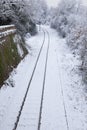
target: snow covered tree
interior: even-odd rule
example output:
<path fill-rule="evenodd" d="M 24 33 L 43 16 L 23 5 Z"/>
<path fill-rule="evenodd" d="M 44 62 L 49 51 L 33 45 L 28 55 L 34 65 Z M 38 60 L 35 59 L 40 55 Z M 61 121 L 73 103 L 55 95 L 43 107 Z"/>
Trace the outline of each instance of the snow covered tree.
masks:
<path fill-rule="evenodd" d="M 11 17 L 13 14 L 13 12 L 11 10 L 8 2 L 10 1 L 6 0 L 1 0 L 0 3 L 0 25 L 9 24 L 11 21 Z"/>
<path fill-rule="evenodd" d="M 66 37 L 66 39 L 67 43 L 74 52 L 74 54 L 79 54 L 79 56 L 82 62 L 81 67 L 83 79 L 87 84 L 87 7 L 82 5 L 81 2 L 82 1 L 76 1 L 70 0 L 64 1 L 66 0 L 62 0 L 57 8 L 56 8 L 54 13 L 53 14 L 51 22 L 51 27 L 55 28 L 59 33 L 61 36 Z"/>
<path fill-rule="evenodd" d="M 29 14 L 28 11 L 29 13 L 29 9 L 25 0 L 13 0 L 15 1 L 11 0 L 1 0 L 0 3 L 0 25 L 9 24 L 13 23 L 17 27 L 18 31 L 21 35 L 23 35 L 28 32 L 30 32 L 32 34 L 36 33 L 36 28 L 35 24 L 32 20 L 32 18 Z"/>
<path fill-rule="evenodd" d="M 64 1 L 66 0 L 62 0 L 59 5 L 56 9 L 54 16 L 55 14 L 55 16 L 51 23 L 51 27 L 55 27 L 60 34 L 61 35 L 64 37 L 66 36 L 69 31 L 68 28 L 69 30 L 68 23 L 68 17 L 76 11 L 76 1 L 70 0 Z"/>
<path fill-rule="evenodd" d="M 31 16 L 33 21 L 38 24 L 39 23 L 45 24 L 44 23 L 46 22 L 47 10 L 48 9 L 47 6 L 46 2 L 43 0 L 32 0 L 34 1 L 30 0 L 29 1 L 29 11 L 30 9 L 29 13 L 30 11 L 30 16 Z"/>

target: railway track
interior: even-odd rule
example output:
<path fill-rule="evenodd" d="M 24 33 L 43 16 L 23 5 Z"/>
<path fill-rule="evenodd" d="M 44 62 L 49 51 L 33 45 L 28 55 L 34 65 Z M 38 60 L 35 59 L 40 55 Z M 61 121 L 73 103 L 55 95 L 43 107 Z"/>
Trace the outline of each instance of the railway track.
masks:
<path fill-rule="evenodd" d="M 48 44 L 46 58 L 45 68 L 44 75 L 43 86 L 41 100 L 40 111 L 39 116 L 38 129 L 39 130 L 40 130 L 41 122 L 41 118 L 43 105 L 43 101 L 44 95 L 45 85 L 46 73 L 47 67 L 48 55 L 49 51 L 50 39 L 49 33 L 50 32 L 46 31 L 48 36 Z"/>
<path fill-rule="evenodd" d="M 43 42 L 38 55 L 34 68 L 30 79 L 29 82 L 27 89 L 22 102 L 20 108 L 19 112 L 18 113 L 18 117 L 17 115 L 16 120 L 14 124 L 14 128 L 11 130 L 17 130 L 20 120 L 22 114 L 26 101 L 27 98 L 29 94 L 29 90 L 31 87 L 31 83 L 34 81 L 32 81 L 35 74 L 35 72 L 39 63 L 38 63 L 40 59 L 42 52 L 46 43 L 47 42 L 47 45 L 48 43 L 46 50 L 47 48 L 46 53 L 45 60 L 43 74 L 44 72 L 43 77 L 42 88 L 41 93 L 40 100 L 38 116 L 39 117 L 38 120 L 37 126 L 37 130 L 40 130 L 41 118 L 43 103 L 44 91 L 45 87 L 45 83 L 46 73 L 47 64 L 49 49 L 50 39 L 48 31 L 44 30 L 43 29 L 44 37 Z M 46 33 L 48 38 L 48 39 L 46 39 Z M 49 40 L 47 41 L 45 40 Z"/>

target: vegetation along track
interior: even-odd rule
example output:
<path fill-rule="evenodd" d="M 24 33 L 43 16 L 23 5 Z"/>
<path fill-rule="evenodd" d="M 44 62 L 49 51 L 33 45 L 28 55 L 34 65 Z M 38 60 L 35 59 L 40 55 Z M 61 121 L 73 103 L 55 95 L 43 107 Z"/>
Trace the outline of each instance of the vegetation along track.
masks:
<path fill-rule="evenodd" d="M 40 49 L 36 62 L 32 73 L 31 77 L 29 81 L 29 83 L 24 96 L 22 103 L 20 107 L 20 110 L 19 110 L 17 118 L 14 124 L 14 128 L 11 130 L 16 130 L 19 122 L 20 121 L 21 113 L 22 115 L 23 108 L 25 104 L 25 103 L 29 90 L 31 84 L 35 71 L 37 67 L 38 62 L 42 51 L 43 49 L 44 43 L 45 45 L 46 34 L 47 32 L 48 38 L 48 45 L 47 49 L 46 58 L 45 68 L 43 81 L 43 85 L 41 99 L 40 110 L 39 115 L 38 128 L 38 130 L 40 130 L 40 128 L 41 116 L 42 112 L 43 100 L 44 94 L 45 82 L 46 74 L 47 62 L 48 58 L 49 46 L 50 41 L 49 34 L 46 30 L 44 31 L 43 29 L 44 37 L 43 42 Z"/>

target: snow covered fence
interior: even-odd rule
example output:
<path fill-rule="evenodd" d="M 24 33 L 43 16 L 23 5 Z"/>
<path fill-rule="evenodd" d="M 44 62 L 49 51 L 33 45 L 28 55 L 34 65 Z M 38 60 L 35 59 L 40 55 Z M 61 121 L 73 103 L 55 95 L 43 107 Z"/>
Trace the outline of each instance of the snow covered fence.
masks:
<path fill-rule="evenodd" d="M 4 26 L 0 26 L 0 43 L 3 43 L 1 42 L 3 38 L 11 34 L 15 34 L 16 32 L 16 30 L 15 25 L 8 25 Z"/>
<path fill-rule="evenodd" d="M 12 28 L 10 29 L 15 28 L 15 25 L 2 25 L 4 26 L 0 26 L 0 31 L 2 31 L 4 29 L 9 29 Z"/>

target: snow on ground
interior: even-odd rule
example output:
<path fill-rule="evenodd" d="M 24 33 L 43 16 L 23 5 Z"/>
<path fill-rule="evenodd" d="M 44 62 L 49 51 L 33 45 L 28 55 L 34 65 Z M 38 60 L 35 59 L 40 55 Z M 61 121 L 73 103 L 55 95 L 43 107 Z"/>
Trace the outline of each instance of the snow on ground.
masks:
<path fill-rule="evenodd" d="M 82 82 L 82 78 L 79 74 L 78 66 L 80 65 L 79 56 L 74 57 L 74 56 L 67 45 L 65 39 L 60 38 L 57 33 L 53 30 L 48 28 L 47 30 L 49 30 L 50 34 L 51 43 L 49 44 L 53 44 L 52 47 L 51 49 L 50 47 L 51 54 L 50 52 L 51 58 L 52 59 L 48 58 L 48 64 L 50 64 L 52 64 L 50 66 L 48 65 L 47 74 L 50 73 L 50 76 L 48 76 L 47 77 L 45 93 L 44 100 L 43 109 L 41 130 L 46 130 L 50 129 L 55 130 L 63 130 L 67 129 L 72 130 L 87 130 L 87 95 L 84 90 L 85 86 Z M 65 127 L 64 124 L 64 120 L 62 117 L 66 118 Z M 65 117 L 63 116 L 64 112 L 63 111 L 65 111 Z M 56 77 L 57 75 L 55 74 L 58 74 L 58 77 Z M 56 60 L 57 58 L 57 62 L 56 64 Z M 62 100 L 62 104 L 61 106 L 61 102 Z M 58 112 L 59 110 L 59 114 L 58 116 Z M 55 55 L 56 52 L 56 57 Z M 56 94 L 56 98 L 55 96 Z M 63 108 L 62 106 L 63 104 Z M 64 106 L 64 110 L 63 109 Z M 55 114 L 56 112 L 56 116 Z M 66 126 L 67 124 L 67 128 Z"/>
<path fill-rule="evenodd" d="M 60 76 L 62 84 L 63 93 L 64 95 L 64 99 L 67 115 L 69 126 L 69 129 L 72 130 L 87 130 L 87 98 L 86 100 L 87 95 L 85 91 L 85 86 L 82 82 L 82 78 L 80 74 L 79 73 L 79 69 L 78 69 L 80 64 L 79 57 L 77 54 L 76 58 L 71 52 L 66 44 L 66 41 L 61 39 L 60 39 L 56 41 L 58 42 L 58 43 L 56 51 L 57 53 L 58 63 L 58 67 L 60 71 Z"/>
<path fill-rule="evenodd" d="M 23 110 L 20 120 L 18 125 L 17 130 L 37 130 L 38 126 L 39 115 L 40 109 L 41 98 L 43 85 L 44 72 L 45 68 L 46 55 L 48 43 L 47 37 L 46 35 L 45 43 L 38 62 L 37 65 L 32 81 L 29 89 L 29 93 L 26 100 Z"/>
<path fill-rule="evenodd" d="M 49 32 L 50 36 L 50 45 L 48 59 L 46 76 L 45 89 L 44 96 L 42 113 L 41 126 L 41 130 L 67 130 L 67 127 L 69 127 L 69 130 L 87 130 L 87 95 L 84 90 L 85 86 L 82 84 L 82 80 L 80 74 L 79 76 L 78 65 L 80 64 L 78 56 L 74 57 L 74 56 L 66 44 L 66 43 L 65 39 L 61 39 L 58 35 L 56 31 L 46 26 L 42 28 L 45 29 Z M 43 41 L 43 33 L 42 31 L 37 35 L 26 40 L 27 44 L 27 45 L 31 46 L 31 50 L 30 52 L 26 57 L 11 74 L 8 80 L 7 81 L 8 86 L 4 85 L 2 89 L 0 91 L 0 130 L 12 130 L 15 120 L 16 117 L 20 108 L 21 104 L 32 73 L 37 56 L 40 48 Z M 35 112 L 39 111 L 40 100 L 41 94 L 41 85 L 43 74 L 44 63 L 43 63 L 45 59 L 44 58 L 46 54 L 46 50 L 45 50 L 47 42 L 46 41 L 45 46 L 45 47 L 41 55 L 40 60 L 37 67 L 31 86 L 28 97 L 27 98 L 20 121 L 18 125 L 18 130 L 36 130 L 37 128 L 37 115 L 40 114 Z"/>
<path fill-rule="evenodd" d="M 21 48 L 20 44 L 17 44 L 18 55 L 19 53 L 20 57 L 23 57 L 24 52 L 23 51 L 22 46 Z"/>
<path fill-rule="evenodd" d="M 57 61 L 56 51 L 57 43 L 55 39 L 57 38 L 57 39 L 59 38 L 55 37 L 56 32 L 54 30 L 47 28 L 48 31 L 50 35 L 50 44 L 48 58 L 47 68 L 46 77 L 45 86 L 44 97 L 43 104 L 42 115 L 41 126 L 41 130 L 67 130 L 67 126 L 66 121 L 64 109 L 62 95 L 61 90 L 61 86 L 59 76 Z"/>

